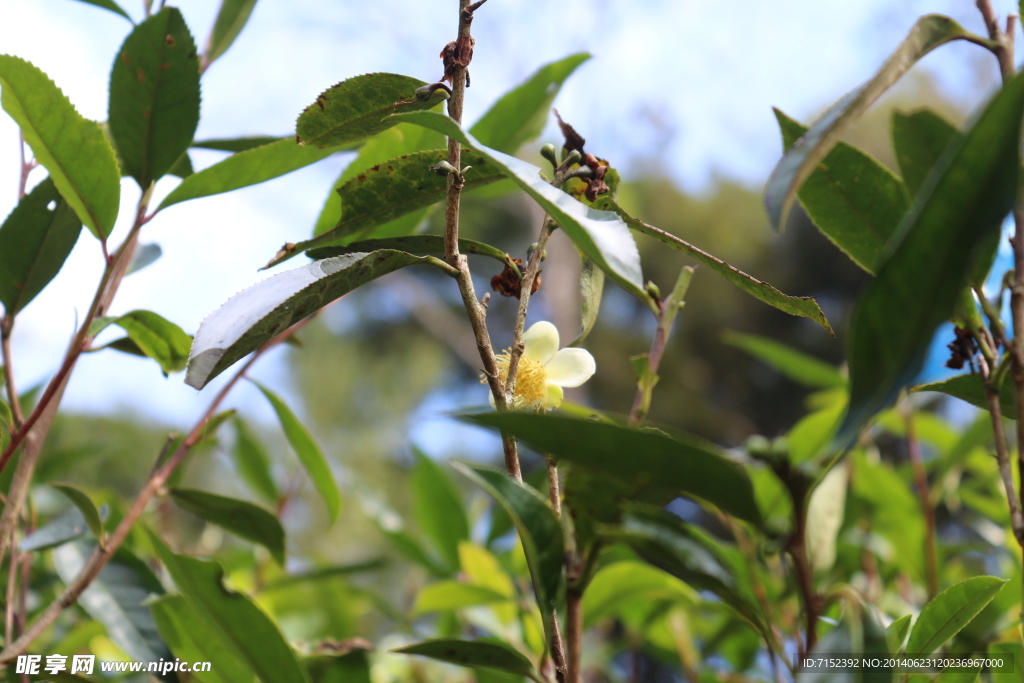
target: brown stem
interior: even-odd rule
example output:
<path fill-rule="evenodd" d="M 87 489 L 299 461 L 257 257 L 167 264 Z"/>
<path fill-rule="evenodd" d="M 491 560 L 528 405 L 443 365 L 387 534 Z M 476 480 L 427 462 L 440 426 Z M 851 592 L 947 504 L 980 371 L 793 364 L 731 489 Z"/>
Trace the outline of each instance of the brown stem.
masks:
<path fill-rule="evenodd" d="M 582 683 L 582 672 L 581 668 L 582 652 L 583 623 L 582 602 L 582 592 L 571 588 L 567 592 L 567 611 L 566 615 L 568 648 L 567 653 L 567 683 Z"/>
<path fill-rule="evenodd" d="M 806 506 L 804 493 L 791 490 L 791 495 L 796 511 L 796 527 L 787 549 L 793 560 L 798 587 L 804 605 L 806 621 L 806 637 L 804 643 L 797 642 L 799 655 L 810 653 L 816 643 L 817 637 L 817 622 L 819 614 L 820 596 L 814 591 L 813 571 L 809 563 L 806 546 Z"/>
<path fill-rule="evenodd" d="M 936 543 L 936 524 L 934 507 L 931 502 L 931 497 L 919 441 L 917 437 L 913 411 L 908 402 L 905 400 L 903 414 L 906 431 L 906 443 L 920 504 L 925 520 L 925 555 L 928 597 L 931 601 L 938 593 L 939 584 L 938 567 L 938 559 Z"/>
<path fill-rule="evenodd" d="M 549 499 L 557 515 L 561 516 L 561 499 L 559 477 L 557 466 L 557 462 L 548 454 L 545 458 L 546 462 Z"/>
<path fill-rule="evenodd" d="M 15 636 L 14 627 L 15 607 L 18 572 L 16 571 L 17 565 L 17 553 L 13 553 L 8 571 L 8 579 L 5 596 L 5 613 L 4 617 L 5 635 L 5 642 L 11 642 Z M 9 542 L 13 545 L 14 539 L 12 538 Z"/>
<path fill-rule="evenodd" d="M 3 364 L 3 379 L 13 422 L 13 431 L 18 431 L 24 422 L 24 416 L 22 411 L 13 373 L 13 364 L 10 344 L 10 340 L 14 322 L 14 317 L 0 317 L 0 360 Z"/>
<path fill-rule="evenodd" d="M 505 387 L 506 396 L 515 396 L 514 389 L 518 371 L 518 367 L 524 348 L 522 341 L 528 309 L 534 282 L 538 274 L 541 261 L 548 241 L 553 230 L 553 225 L 549 218 L 545 216 L 535 248 L 528 261 L 521 280 L 520 295 L 513 333 L 513 341 L 509 354 L 508 370 Z"/>

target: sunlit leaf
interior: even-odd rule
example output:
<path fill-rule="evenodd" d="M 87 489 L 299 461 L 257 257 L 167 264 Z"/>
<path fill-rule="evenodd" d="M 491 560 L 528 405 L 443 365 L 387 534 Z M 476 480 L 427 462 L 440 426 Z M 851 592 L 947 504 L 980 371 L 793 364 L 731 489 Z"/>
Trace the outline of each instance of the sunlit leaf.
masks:
<path fill-rule="evenodd" d="M 944 381 L 915 386 L 910 391 L 915 392 L 933 391 L 943 393 L 960 399 L 983 410 L 988 410 L 987 391 L 980 375 L 972 374 L 965 374 L 956 376 Z M 1000 388 L 1000 406 L 1003 417 L 1010 419 L 1016 419 L 1016 407 L 1015 388 L 1009 372 L 1004 378 L 1004 382 Z"/>
<path fill-rule="evenodd" d="M 208 149 L 235 153 L 245 151 L 287 139 L 294 140 L 294 136 L 287 135 L 285 136 L 249 136 L 234 138 L 224 138 L 193 141 L 191 147 L 196 148 Z"/>
<path fill-rule="evenodd" d="M 474 606 L 505 602 L 509 601 L 509 597 L 501 594 L 487 587 L 455 581 L 442 581 L 424 587 L 418 592 L 413 610 L 414 614 L 419 615 L 433 612 L 452 611 Z"/>
<path fill-rule="evenodd" d="M 847 385 L 847 381 L 836 367 L 807 354 L 768 338 L 728 330 L 722 333 L 722 341 L 743 350 L 772 367 L 790 379 L 805 386 L 816 388 L 826 388 L 843 387 Z"/>
<path fill-rule="evenodd" d="M 211 662 L 210 671 L 194 671 L 189 674 L 202 683 L 252 683 L 256 675 L 245 661 L 220 643 L 221 635 L 205 621 L 199 617 L 189 605 L 187 599 L 180 595 L 166 595 L 148 604 L 160 634 L 174 655 L 180 659 L 193 662 Z"/>
<path fill-rule="evenodd" d="M 977 576 L 949 587 L 934 598 L 923 608 L 914 625 L 907 646 L 907 654 L 927 656 L 940 647 L 968 624 L 991 601 L 1008 581 L 990 576 Z"/>
<path fill-rule="evenodd" d="M 265 546 L 278 565 L 284 565 L 285 557 L 285 532 L 276 516 L 263 508 L 248 502 L 193 489 L 174 488 L 169 491 L 170 495 L 179 506 L 201 518 L 247 540 Z"/>
<path fill-rule="evenodd" d="M 279 491 L 270 470 L 270 459 L 265 449 L 244 421 L 237 416 L 234 420 L 236 438 L 233 451 L 234 462 L 239 473 L 253 491 L 259 494 L 269 502 L 276 504 L 280 495 Z"/>
<path fill-rule="evenodd" d="M 911 621 L 913 615 L 908 614 L 893 621 L 886 629 L 886 636 L 890 646 L 890 652 L 895 653 L 900 652 L 910 629 Z"/>
<path fill-rule="evenodd" d="M 205 64 L 211 64 L 231 46 L 247 22 L 255 5 L 257 0 L 222 0 L 204 55 Z"/>
<path fill-rule="evenodd" d="M 614 563 L 600 569 L 588 585 L 583 598 L 583 615 L 585 627 L 591 626 L 603 619 L 615 616 L 619 609 L 638 602 L 650 603 L 661 600 L 680 601 L 688 605 L 696 603 L 700 598 L 696 590 L 671 574 L 643 562 L 629 560 Z"/>
<path fill-rule="evenodd" d="M 16 121 L 39 163 L 46 168 L 60 193 L 91 232 L 98 237 L 105 238 L 112 229 L 118 215 L 120 192 L 120 174 L 113 149 L 98 124 L 82 117 L 63 93 L 43 72 L 25 60 L 7 55 L 0 55 L 0 105 Z"/>
<path fill-rule="evenodd" d="M 103 525 L 99 511 L 86 493 L 79 488 L 69 484 L 52 482 L 47 485 L 62 493 L 81 513 L 93 535 L 102 542 L 104 538 Z"/>
<path fill-rule="evenodd" d="M 96 319 L 89 331 L 90 335 L 98 334 L 101 330 L 110 325 L 115 325 L 125 330 L 129 338 L 144 355 L 158 362 L 165 376 L 183 370 L 186 364 L 192 340 L 181 328 L 154 312 L 143 310 L 135 310 L 121 316 Z"/>
<path fill-rule="evenodd" d="M 469 524 L 464 511 L 461 497 L 447 473 L 436 463 L 417 449 L 414 449 L 415 465 L 411 473 L 410 484 L 414 516 L 419 527 L 433 543 L 435 547 L 453 568 L 459 565 L 459 543 L 469 538 Z"/>
<path fill-rule="evenodd" d="M 309 250 L 306 254 L 316 260 L 356 252 L 370 252 L 382 249 L 392 249 L 420 256 L 425 255 L 441 255 L 445 254 L 444 237 L 440 235 L 409 235 L 411 236 L 376 239 L 354 242 L 345 245 L 322 247 Z M 458 243 L 460 253 L 484 255 L 505 263 L 508 258 L 506 253 L 492 246 L 472 240 L 460 239 Z"/>

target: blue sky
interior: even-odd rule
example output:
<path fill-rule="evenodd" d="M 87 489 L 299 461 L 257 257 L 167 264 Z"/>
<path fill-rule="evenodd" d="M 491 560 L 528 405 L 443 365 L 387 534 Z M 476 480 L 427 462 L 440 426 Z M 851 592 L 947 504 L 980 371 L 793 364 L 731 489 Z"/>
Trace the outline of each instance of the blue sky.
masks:
<path fill-rule="evenodd" d="M 546 62 L 583 50 L 595 55 L 569 82 L 556 106 L 588 138 L 588 147 L 627 169 L 654 156 L 680 186 L 699 193 L 721 177 L 758 187 L 781 153 L 771 106 L 806 120 L 870 76 L 921 13 L 947 13 L 978 33 L 984 31 L 972 2 L 863 0 L 851 3 L 798 0 L 719 2 L 711 0 L 491 0 L 479 13 L 473 29 L 477 42 L 466 120 L 477 118 L 500 94 Z M 454 36 L 454 0 L 377 0 L 371 3 L 261 0 L 239 42 L 206 74 L 199 138 L 246 134 L 289 134 L 297 114 L 330 84 L 367 71 L 395 71 L 431 81 L 440 75 L 439 49 Z M 307 235 L 346 157 L 336 156 L 320 164 L 252 189 L 175 206 L 148 225 L 142 241 L 160 243 L 164 258 L 125 282 L 113 312 L 145 307 L 156 311 L 193 333 L 204 315 L 263 276 L 255 272 L 281 244 Z M 49 74 L 85 116 L 106 119 L 106 84 L 113 56 L 131 26 L 121 17 L 73 0 L 5 0 L 0 11 L 0 51 L 27 58 Z M 204 407 L 216 384 L 200 394 L 185 386 L 178 375 L 165 381 L 154 364 L 107 353 L 84 358 L 66 396 L 66 406 L 86 410 L 130 409 L 186 426 Z M 14 347 L 22 387 L 47 378 L 86 306 L 100 269 L 97 243 L 84 235 L 63 273 L 19 319 Z M 978 47 L 955 43 L 926 58 L 918 69 L 932 73 L 944 91 L 965 103 L 978 102 L 993 79 L 977 77 L 987 58 Z M 0 114 L 0 215 L 14 206 L 17 183 L 17 128 Z M 200 45 L 212 24 L 217 4 L 208 0 L 183 0 L 179 5 Z M 129 216 L 138 192 L 129 181 L 124 185 L 122 216 Z M 260 371 L 270 382 L 280 378 L 271 360 Z M 142 0 L 122 0 L 131 14 L 140 15 Z M 1015 10 L 1016 2 L 995 1 L 999 14 Z M 212 153 L 194 156 L 199 167 L 219 158 Z M 166 179 L 157 189 L 158 196 L 170 191 L 175 181 Z"/>

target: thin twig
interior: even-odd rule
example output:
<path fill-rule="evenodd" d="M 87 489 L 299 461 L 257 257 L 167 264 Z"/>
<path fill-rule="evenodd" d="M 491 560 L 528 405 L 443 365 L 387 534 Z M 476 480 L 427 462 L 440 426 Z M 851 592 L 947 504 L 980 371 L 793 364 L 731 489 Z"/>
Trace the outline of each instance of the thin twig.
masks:
<path fill-rule="evenodd" d="M 919 440 L 917 436 L 913 410 L 906 398 L 902 410 L 906 432 L 906 444 L 921 508 L 925 521 L 925 535 L 924 543 L 928 595 L 929 601 L 938 594 L 939 582 L 935 511 L 932 503 Z"/>
<path fill-rule="evenodd" d="M 571 588 L 567 592 L 567 604 L 566 619 L 567 641 L 568 645 L 566 658 L 567 676 L 567 683 L 582 683 L 582 643 L 583 633 L 582 592 Z"/>
<path fill-rule="evenodd" d="M 513 341 L 509 354 L 509 361 L 505 387 L 505 391 L 508 396 L 515 396 L 514 392 L 519 363 L 524 349 L 522 341 L 529 304 L 534 283 L 538 274 L 541 261 L 548 241 L 554 228 L 553 222 L 545 215 L 535 248 L 528 261 L 521 281 L 519 302 L 513 330 Z"/>
<path fill-rule="evenodd" d="M 10 344 L 10 339 L 14 322 L 14 317 L 0 317 L 0 360 L 3 364 L 3 378 L 13 423 L 13 431 L 19 431 L 24 421 L 24 417 L 15 383 L 13 368 L 13 362 Z"/>

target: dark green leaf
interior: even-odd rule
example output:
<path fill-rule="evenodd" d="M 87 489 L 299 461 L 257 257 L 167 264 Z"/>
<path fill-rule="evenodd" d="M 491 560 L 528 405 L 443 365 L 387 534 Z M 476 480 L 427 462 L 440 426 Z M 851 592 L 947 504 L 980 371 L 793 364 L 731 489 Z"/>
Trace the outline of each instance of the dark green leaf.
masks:
<path fill-rule="evenodd" d="M 810 297 L 795 297 L 787 295 L 765 282 L 759 280 L 739 270 L 722 260 L 694 246 L 674 235 L 647 224 L 630 216 L 609 197 L 599 197 L 594 207 L 618 213 L 631 229 L 653 238 L 671 247 L 688 255 L 729 281 L 744 291 L 765 303 L 789 314 L 808 318 L 818 323 L 832 335 L 832 329 L 815 300 Z"/>
<path fill-rule="evenodd" d="M 197 671 L 190 674 L 202 683 L 251 683 L 256 675 L 245 661 L 228 648 L 221 644 L 221 634 L 191 608 L 186 598 L 180 595 L 166 595 L 148 604 L 160 634 L 176 657 L 186 661 L 211 663 L 210 672 Z"/>
<path fill-rule="evenodd" d="M 449 580 L 427 585 L 418 592 L 413 610 L 414 615 L 420 615 L 433 612 L 440 612 L 457 610 L 475 606 L 504 602 L 508 602 L 510 598 L 488 587 Z"/>
<path fill-rule="evenodd" d="M 910 201 L 905 184 L 889 170 L 873 158 L 848 144 L 840 142 L 828 154 L 800 187 L 798 196 L 809 216 L 823 234 L 858 265 L 869 273 L 873 273 L 886 244 L 895 231 Z M 808 129 L 776 109 L 775 114 L 782 132 L 784 148 L 787 152 Z"/>
<path fill-rule="evenodd" d="M 416 255 L 441 255 L 445 254 L 444 237 L 439 235 L 412 235 L 408 236 L 354 242 L 341 246 L 321 247 L 307 251 L 307 255 L 316 260 L 356 252 L 370 252 L 384 249 L 397 250 Z M 506 253 L 492 246 L 471 240 L 462 239 L 458 242 L 460 253 L 488 256 L 504 263 L 508 258 Z"/>
<path fill-rule="evenodd" d="M 948 588 L 938 595 L 923 608 L 911 632 L 906 650 L 908 654 L 927 656 L 940 647 L 955 635 L 975 617 L 991 601 L 1008 581 L 990 576 L 976 576 Z"/>
<path fill-rule="evenodd" d="M 126 276 L 139 271 L 152 264 L 162 256 L 162 248 L 157 244 L 140 244 L 136 250 L 128 267 L 125 272 Z"/>
<path fill-rule="evenodd" d="M 120 192 L 120 175 L 114 151 L 98 124 L 82 117 L 63 93 L 43 72 L 25 60 L 7 55 L 0 55 L 0 105 L 16 121 L 39 163 L 47 169 L 58 190 L 86 226 L 98 237 L 105 238 L 112 229 L 118 215 Z"/>
<path fill-rule="evenodd" d="M 243 420 L 237 416 L 234 420 L 236 438 L 233 451 L 234 462 L 239 473 L 252 490 L 260 495 L 269 502 L 276 504 L 280 494 L 270 470 L 270 459 L 265 449 Z"/>
<path fill-rule="evenodd" d="M 9 429 L 13 422 L 13 417 L 10 408 L 7 403 L 0 399 L 0 428 L 5 427 Z"/>
<path fill-rule="evenodd" d="M 447 179 L 429 171 L 428 167 L 448 157 L 447 150 L 431 150 L 411 154 L 396 158 L 364 171 L 337 189 L 341 199 L 341 220 L 334 228 L 309 240 L 297 243 L 293 250 L 301 251 L 349 238 L 361 238 L 377 227 L 443 200 L 447 195 Z M 465 189 L 472 189 L 503 179 L 503 171 L 495 164 L 468 149 L 461 158 L 464 166 L 472 166 L 465 175 Z"/>
<path fill-rule="evenodd" d="M 98 334 L 105 327 L 112 324 L 121 327 L 142 353 L 158 362 L 165 376 L 183 370 L 186 364 L 192 340 L 181 328 L 153 312 L 142 310 L 135 310 L 117 318 L 109 317 L 95 320 L 90 329 L 90 335 Z"/>
<path fill-rule="evenodd" d="M 592 56 L 586 53 L 579 53 L 543 66 L 526 81 L 504 95 L 471 127 L 470 132 L 483 144 L 504 153 L 513 154 L 525 143 L 540 136 L 548 119 L 551 106 L 565 80 L 584 62 Z"/>
<path fill-rule="evenodd" d="M 414 448 L 415 464 L 411 474 L 410 483 L 414 516 L 419 527 L 453 569 L 459 566 L 458 546 L 461 541 L 468 540 L 470 535 L 469 524 L 463 509 L 461 496 L 446 472 L 436 463 L 418 450 Z"/>
<path fill-rule="evenodd" d="M 241 152 L 284 140 L 294 140 L 294 136 L 250 136 L 235 138 L 213 139 L 192 142 L 191 147 L 230 152 L 234 153 Z"/>
<path fill-rule="evenodd" d="M 29 303 L 57 274 L 77 241 L 82 225 L 77 215 L 63 199 L 50 178 L 46 178 L 22 199 L 0 227 L 0 299 L 8 317 L 13 317 Z"/>
<path fill-rule="evenodd" d="M 722 334 L 722 341 L 743 350 L 769 365 L 790 379 L 802 385 L 814 388 L 832 388 L 845 387 L 848 383 L 837 368 L 814 357 L 768 338 L 754 335 L 749 335 L 727 330 Z"/>
<path fill-rule="evenodd" d="M 162 10 L 135 27 L 117 53 L 111 75 L 108 120 L 109 130 L 126 174 L 134 178 L 143 190 L 167 173 L 189 147 L 198 124 L 200 109 L 200 87 L 199 62 L 194 41 L 179 10 L 171 7 Z"/>
<path fill-rule="evenodd" d="M 446 98 L 445 90 L 435 90 L 429 99 L 421 101 L 416 98 L 415 90 L 427 84 L 411 77 L 387 73 L 373 73 L 350 78 L 324 91 L 298 118 L 296 126 L 297 139 L 300 144 L 323 148 L 334 147 L 366 138 L 396 125 L 399 121 L 389 117 L 397 113 L 421 111 L 432 108 Z"/>
<path fill-rule="evenodd" d="M 228 589 L 224 584 L 224 571 L 218 563 L 175 554 L 154 534 L 150 534 L 153 545 L 179 590 L 183 593 L 194 612 L 206 622 L 209 631 L 218 634 L 224 646 L 231 649 L 234 655 L 245 662 L 264 683 L 307 683 L 295 655 L 271 619 L 246 595 Z"/>
<path fill-rule="evenodd" d="M 70 500 L 81 513 L 93 535 L 102 542 L 104 538 L 103 524 L 98 510 L 86 493 L 79 488 L 66 483 L 48 483 L 51 487 L 57 490 Z"/>
<path fill-rule="evenodd" d="M 524 440 L 538 451 L 572 463 L 581 468 L 590 468 L 620 477 L 625 481 L 656 483 L 659 487 L 670 488 L 678 494 L 692 495 L 720 507 L 723 511 L 756 524 L 761 522 L 750 481 L 741 465 L 724 457 L 711 445 L 683 435 L 674 438 L 658 430 L 631 428 L 613 424 L 552 414 L 533 414 L 522 412 L 463 415 L 464 420 L 495 428 Z M 580 448 L 580 444 L 587 444 L 587 448 Z"/>
<path fill-rule="evenodd" d="M 969 33 L 953 20 L 943 16 L 931 14 L 920 18 L 908 35 L 870 80 L 835 103 L 783 157 L 773 171 L 766 184 L 765 199 L 772 226 L 779 229 L 784 223 L 793 199 L 799 190 L 839 141 L 840 137 L 875 100 L 900 78 L 915 63 L 932 50 L 950 41 L 971 37 L 973 42 L 987 42 Z"/>
<path fill-rule="evenodd" d="M 391 651 L 397 653 L 422 656 L 466 667 L 476 667 L 504 671 L 528 677 L 535 681 L 543 683 L 544 679 L 537 673 L 532 663 L 523 655 L 506 644 L 494 641 L 431 640 Z"/>
<path fill-rule="evenodd" d="M 1024 106 L 1024 77 L 1015 77 L 997 94 L 965 137 L 956 141 L 919 194 L 894 239 L 895 247 L 858 303 L 851 320 L 848 353 L 851 388 L 851 406 L 839 439 L 850 441 L 873 414 L 891 402 L 919 371 L 934 332 L 940 323 L 949 317 L 969 271 L 974 248 L 986 237 L 985 230 L 997 230 L 1002 218 L 1009 212 L 1017 189 L 1022 110 Z"/>
<path fill-rule="evenodd" d="M 79 0 L 79 1 L 97 6 L 111 11 L 122 16 L 130 21 L 132 21 L 131 17 L 113 0 Z"/>
<path fill-rule="evenodd" d="M 76 508 L 72 508 L 47 523 L 38 529 L 26 535 L 19 544 L 19 549 L 24 552 L 46 550 L 79 538 L 85 535 L 89 527 L 81 512 Z"/>
<path fill-rule="evenodd" d="M 565 549 L 561 522 L 546 498 L 535 490 L 517 482 L 505 473 L 482 465 L 455 461 L 453 466 L 493 496 L 512 519 L 518 532 L 525 554 L 538 604 L 543 618 L 546 642 L 550 642 L 555 611 L 565 584 L 564 569 Z"/>
<path fill-rule="evenodd" d="M 182 181 L 160 204 L 160 209 L 188 200 L 219 194 L 258 184 L 286 174 L 324 159 L 337 150 L 320 150 L 296 145 L 292 139 L 288 138 L 233 154 L 222 161 L 192 175 Z"/>
<path fill-rule="evenodd" d="M 600 309 L 604 285 L 604 271 L 597 267 L 591 259 L 583 255 L 582 260 L 580 278 L 581 324 L 580 335 L 567 346 L 575 347 L 581 345 L 592 330 L 596 322 Z"/>
<path fill-rule="evenodd" d="M 194 170 L 191 159 L 187 152 L 182 154 L 167 172 L 167 174 L 183 179 L 184 179 L 193 174 Z"/>
<path fill-rule="evenodd" d="M 256 3 L 256 0 L 222 0 L 221 5 L 204 54 L 204 60 L 207 65 L 213 62 L 231 46 L 247 22 Z"/>
<path fill-rule="evenodd" d="M 319 683 L 372 683 L 371 672 L 371 663 L 367 651 L 359 648 L 358 644 L 343 641 L 339 644 L 333 641 L 327 641 L 325 651 L 303 660 L 313 680 Z M 341 650 L 331 651 L 340 646 Z M 346 651 L 350 646 L 352 651 Z"/>
<path fill-rule="evenodd" d="M 147 604 L 149 597 L 163 595 L 164 591 L 159 581 L 146 564 L 121 547 L 115 555 L 79 597 L 78 602 L 90 616 L 103 624 L 110 639 L 131 658 L 140 661 L 153 661 L 170 657 L 170 651 L 161 638 Z M 70 584 L 80 573 L 94 549 L 93 544 L 77 542 L 59 546 L 52 554 L 55 570 L 65 584 Z"/>
<path fill-rule="evenodd" d="M 170 491 L 170 495 L 179 506 L 201 518 L 247 540 L 265 546 L 278 565 L 284 565 L 285 557 L 285 532 L 276 516 L 263 508 L 246 501 L 225 497 L 199 490 L 177 488 Z"/>
<path fill-rule="evenodd" d="M 901 652 L 903 644 L 905 641 L 910 628 L 912 616 L 910 613 L 893 621 L 886 629 L 886 636 L 889 643 L 891 653 L 897 653 Z"/>
<path fill-rule="evenodd" d="M 329 517 L 332 522 L 336 520 L 341 507 L 341 495 L 332 471 L 321 449 L 309 432 L 280 397 L 254 380 L 250 380 L 257 386 L 274 408 L 286 437 L 323 500 L 327 506 Z"/>
<path fill-rule="evenodd" d="M 382 250 L 368 254 L 359 253 L 320 260 L 297 269 L 279 273 L 237 294 L 204 320 L 196 334 L 189 358 L 185 383 L 198 389 L 250 352 L 256 350 L 299 321 L 349 292 L 383 275 L 413 264 L 428 264 L 448 269 L 435 257 L 420 257 L 398 251 Z"/>
<path fill-rule="evenodd" d="M 488 148 L 464 131 L 450 118 L 434 112 L 418 112 L 409 114 L 399 114 L 392 117 L 395 121 L 405 121 L 436 130 L 474 149 L 498 167 L 545 210 L 567 234 L 577 247 L 597 264 L 621 286 L 649 306 L 654 306 L 644 288 L 639 253 L 627 226 L 619 216 L 612 212 L 596 210 L 584 205 L 550 184 L 543 176 L 540 168 L 519 159 Z"/>
<path fill-rule="evenodd" d="M 929 173 L 938 162 L 943 152 L 957 133 L 957 129 L 936 113 L 928 109 L 923 109 L 910 114 L 894 111 L 892 121 L 892 134 L 896 158 L 905 183 L 911 195 L 916 195 L 922 188 Z"/>
<path fill-rule="evenodd" d="M 979 375 L 970 374 L 956 376 L 945 381 L 916 386 L 911 389 L 912 392 L 931 391 L 939 392 L 958 398 L 984 410 L 988 410 L 987 395 L 983 380 Z M 1010 419 L 1016 419 L 1015 399 L 1015 388 L 1011 376 L 1007 372 L 1000 390 L 1000 406 L 1003 417 Z"/>

